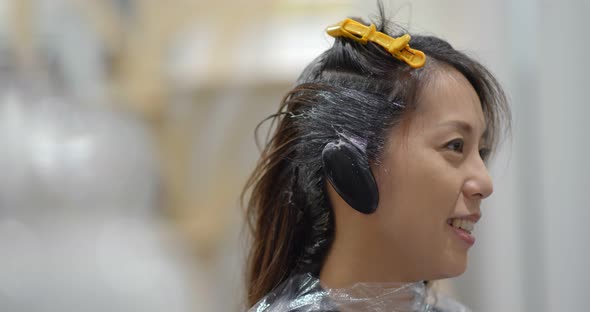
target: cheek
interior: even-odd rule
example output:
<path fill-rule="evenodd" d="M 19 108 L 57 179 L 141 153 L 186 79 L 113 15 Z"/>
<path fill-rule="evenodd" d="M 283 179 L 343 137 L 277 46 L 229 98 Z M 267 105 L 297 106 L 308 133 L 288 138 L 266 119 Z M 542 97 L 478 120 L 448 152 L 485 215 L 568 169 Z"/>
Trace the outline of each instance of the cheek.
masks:
<path fill-rule="evenodd" d="M 455 202 L 460 192 L 461 186 L 461 179 L 456 169 L 451 166 L 441 157 L 436 155 L 436 153 L 429 153 L 429 155 L 418 156 L 403 162 L 402 165 L 391 164 L 388 169 L 383 169 L 377 181 L 380 193 L 380 201 L 389 206 L 410 206 L 414 209 L 408 209 L 408 213 L 415 212 L 431 212 L 435 214 L 438 212 L 451 213 L 452 206 Z"/>
<path fill-rule="evenodd" d="M 415 197 L 411 199 L 415 203 L 415 207 L 425 214 L 434 216 L 442 216 L 446 220 L 452 213 L 456 205 L 461 189 L 461 179 L 456 172 L 456 170 L 442 162 L 431 161 L 422 163 L 415 171 L 415 175 L 407 178 L 409 188 Z"/>
<path fill-rule="evenodd" d="M 380 195 L 380 201 L 377 213 L 382 214 L 381 220 L 387 224 L 383 224 L 391 234 L 400 239 L 406 239 L 419 240 L 423 238 L 427 241 L 432 241 L 432 236 L 440 235 L 440 231 L 446 229 L 446 221 L 455 209 L 460 190 L 460 178 L 456 175 L 455 170 L 440 156 L 435 153 L 422 152 L 422 154 L 414 153 L 414 157 L 396 162 L 391 161 L 382 168 L 377 178 Z"/>

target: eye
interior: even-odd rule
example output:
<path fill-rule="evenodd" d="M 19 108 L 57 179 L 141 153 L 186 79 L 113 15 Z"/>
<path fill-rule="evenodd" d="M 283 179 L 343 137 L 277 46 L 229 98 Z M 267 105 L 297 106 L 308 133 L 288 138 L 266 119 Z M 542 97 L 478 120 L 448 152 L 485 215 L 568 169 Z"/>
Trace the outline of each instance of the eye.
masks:
<path fill-rule="evenodd" d="M 488 158 L 491 153 L 491 149 L 487 148 L 481 148 L 479 151 L 480 156 L 483 161 L 485 162 Z"/>
<path fill-rule="evenodd" d="M 448 143 L 447 142 L 446 148 L 458 153 L 462 153 L 463 151 L 464 141 L 461 139 L 457 139 L 453 140 Z"/>

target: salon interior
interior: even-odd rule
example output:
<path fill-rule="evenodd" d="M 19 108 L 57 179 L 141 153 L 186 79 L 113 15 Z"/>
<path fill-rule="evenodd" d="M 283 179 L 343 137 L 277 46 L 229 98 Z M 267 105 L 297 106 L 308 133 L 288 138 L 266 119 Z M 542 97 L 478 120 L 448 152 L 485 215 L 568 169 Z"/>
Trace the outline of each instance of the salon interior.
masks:
<path fill-rule="evenodd" d="M 244 267 L 249 236 L 239 195 L 260 154 L 253 131 L 259 122 L 274 112 L 305 66 L 333 43 L 324 28 L 348 16 L 369 16 L 377 14 L 377 1 L 345 0 L 252 0 L 248 1 L 210 0 L 0 0 L 0 311 L 171 311 L 245 311 Z M 483 218 L 475 231 L 479 241 L 470 252 L 467 272 L 459 277 L 436 283 L 440 291 L 457 298 L 476 311 L 587 311 L 585 297 L 590 289 L 590 229 L 589 178 L 590 130 L 588 96 L 590 61 L 584 54 L 590 49 L 589 23 L 590 1 L 569 0 L 470 1 L 466 0 L 383 1 L 392 20 L 413 32 L 437 34 L 489 68 L 507 91 L 513 116 L 512 127 L 490 169 L 495 185 L 494 195 L 482 203 Z"/>

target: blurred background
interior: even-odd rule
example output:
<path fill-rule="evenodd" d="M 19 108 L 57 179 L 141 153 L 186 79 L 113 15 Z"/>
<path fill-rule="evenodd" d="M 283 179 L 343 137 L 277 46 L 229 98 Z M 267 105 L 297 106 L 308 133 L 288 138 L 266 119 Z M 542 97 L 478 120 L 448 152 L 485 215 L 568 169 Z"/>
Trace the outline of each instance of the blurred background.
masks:
<path fill-rule="evenodd" d="M 203 0 L 0 0 L 0 311 L 243 311 L 243 269 L 246 241 L 238 195 L 259 154 L 254 141 L 255 124 L 275 111 L 283 94 L 289 89 L 304 66 L 332 44 L 323 28 L 348 16 L 367 17 L 377 12 L 374 1 L 346 0 L 209 1 Z M 514 117 L 512 138 L 507 139 L 492 169 L 496 191 L 483 207 L 484 216 L 476 231 L 479 243 L 472 249 L 468 272 L 439 286 L 478 311 L 587 311 L 586 295 L 590 288 L 590 229 L 585 222 L 590 219 L 590 168 L 586 159 L 590 152 L 590 106 L 587 99 L 589 59 L 584 56 L 589 49 L 590 1 L 520 1 L 416 0 L 412 1 L 383 1 L 394 20 L 412 31 L 438 35 L 490 67 L 510 95 Z"/>

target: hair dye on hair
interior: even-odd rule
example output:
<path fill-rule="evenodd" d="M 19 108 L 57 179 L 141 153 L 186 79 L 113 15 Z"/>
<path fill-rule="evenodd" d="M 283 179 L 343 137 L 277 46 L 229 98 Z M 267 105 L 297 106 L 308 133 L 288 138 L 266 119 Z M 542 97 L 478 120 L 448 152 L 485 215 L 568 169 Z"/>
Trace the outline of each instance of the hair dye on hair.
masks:
<path fill-rule="evenodd" d="M 488 129 L 485 139 L 490 147 L 496 146 L 503 120 L 509 120 L 509 112 L 504 92 L 492 74 L 482 65 L 439 38 L 412 34 L 410 44 L 413 48 L 425 52 L 427 60 L 425 66 L 415 69 L 395 58 L 381 47 L 371 42 L 362 44 L 345 37 L 336 38 L 332 46 L 308 65 L 300 76 L 295 86 L 283 99 L 276 114 L 271 117 L 275 126 L 264 148 L 260 159 L 244 190 L 243 197 L 250 196 L 246 205 L 247 216 L 253 239 L 247 270 L 248 306 L 252 305 L 291 275 L 304 272 L 318 274 L 334 236 L 334 223 L 332 210 L 326 192 L 326 180 L 322 165 L 322 152 L 326 145 L 344 138 L 361 146 L 369 164 L 378 166 L 388 134 L 393 127 L 400 126 L 410 117 L 417 104 L 419 95 L 438 70 L 454 69 L 464 75 L 474 88 L 480 100 Z M 381 6 L 381 15 L 375 23 L 378 31 L 397 37 L 406 32 L 390 23 L 385 17 Z"/>

